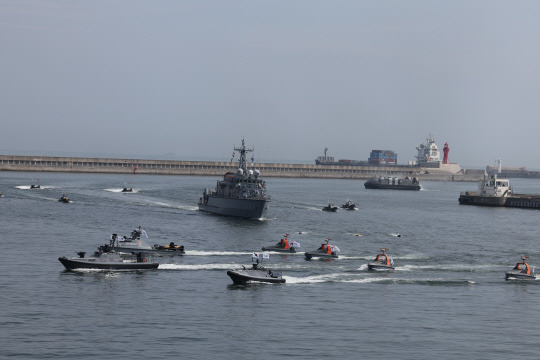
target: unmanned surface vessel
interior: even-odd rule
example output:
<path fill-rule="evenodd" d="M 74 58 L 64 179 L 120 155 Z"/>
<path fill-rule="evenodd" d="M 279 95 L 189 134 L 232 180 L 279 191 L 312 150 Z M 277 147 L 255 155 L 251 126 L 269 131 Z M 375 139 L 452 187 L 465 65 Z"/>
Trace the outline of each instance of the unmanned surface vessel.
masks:
<path fill-rule="evenodd" d="M 309 252 L 305 252 L 305 257 L 307 261 L 313 258 L 325 259 L 329 259 L 338 258 L 337 254 L 341 250 L 335 245 L 329 244 L 330 238 L 326 238 L 326 243 L 322 243 L 318 249 Z"/>
<path fill-rule="evenodd" d="M 330 203 L 326 206 L 322 208 L 323 211 L 333 212 L 337 212 L 338 211 L 338 207 L 333 204 L 334 203 Z"/>
<path fill-rule="evenodd" d="M 260 177 L 259 170 L 248 170 L 246 163 L 246 153 L 254 150 L 252 149 L 246 149 L 244 139 L 242 139 L 242 146 L 234 149 L 240 153 L 239 160 L 239 165 L 236 173 L 228 172 L 224 175 L 223 179 L 218 181 L 214 192 L 207 189 L 204 192 L 198 203 L 199 210 L 218 215 L 228 216 L 251 219 L 258 219 L 263 217 L 267 210 L 267 206 L 270 201 L 270 197 L 266 193 L 266 183 Z"/>
<path fill-rule="evenodd" d="M 252 260 L 252 267 L 247 269 L 244 265 L 241 269 L 232 269 L 227 271 L 227 275 L 232 279 L 234 284 L 246 284 L 252 282 L 277 283 L 284 283 L 287 281 L 282 277 L 281 273 L 270 270 L 263 267 L 259 265 L 259 253 L 253 253 Z M 263 258 L 269 258 L 269 254 L 262 254 Z"/>
<path fill-rule="evenodd" d="M 85 252 L 78 252 L 79 258 L 72 258 L 60 257 L 58 260 L 69 270 L 85 269 L 102 270 L 139 270 L 154 269 L 158 268 L 159 263 L 155 262 L 147 257 L 147 254 L 140 252 L 130 259 L 126 259 L 122 257 L 116 252 L 112 251 L 108 252 L 97 251 L 93 256 L 85 257 Z"/>
<path fill-rule="evenodd" d="M 368 263 L 368 269 L 371 270 L 393 270 L 394 268 L 394 262 L 392 258 L 385 252 L 390 249 L 386 248 L 381 248 L 382 253 L 377 255 L 375 259 L 372 262 Z"/>
<path fill-rule="evenodd" d="M 68 194 L 64 193 L 63 194 L 58 200 L 58 202 L 69 203 L 71 201 L 67 195 Z"/>
<path fill-rule="evenodd" d="M 288 239 L 289 234 L 285 234 L 283 238 L 277 244 L 268 246 L 262 248 L 262 251 L 270 251 L 284 253 L 295 253 L 297 247 L 300 247 L 300 244 L 298 242 L 292 241 Z"/>
<path fill-rule="evenodd" d="M 109 244 L 100 245 L 98 249 L 103 252 L 108 252 L 113 250 L 116 252 L 124 254 L 130 254 L 140 252 L 146 252 L 155 255 L 185 255 L 184 245 L 177 245 L 173 242 L 171 242 L 167 245 L 157 245 L 159 244 L 150 245 L 143 240 L 142 236 L 148 238 L 146 231 L 140 226 L 132 231 L 130 237 L 120 237 L 116 234 L 112 234 Z"/>
<path fill-rule="evenodd" d="M 357 208 L 357 207 L 351 200 L 347 200 L 347 202 L 341 206 L 342 209 L 349 210 L 356 210 Z"/>
<path fill-rule="evenodd" d="M 505 273 L 506 280 L 516 279 L 525 280 L 535 280 L 536 278 L 534 266 L 532 270 L 525 260 L 530 257 L 525 256 L 521 256 L 522 261 L 517 263 L 515 267 Z"/>

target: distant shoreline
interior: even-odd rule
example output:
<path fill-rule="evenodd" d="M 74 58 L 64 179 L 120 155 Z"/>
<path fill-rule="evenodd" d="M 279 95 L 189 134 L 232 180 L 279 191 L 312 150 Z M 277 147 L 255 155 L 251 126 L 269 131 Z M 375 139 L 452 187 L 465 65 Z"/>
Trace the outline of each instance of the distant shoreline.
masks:
<path fill-rule="evenodd" d="M 234 172 L 238 169 L 236 162 L 196 161 L 131 159 L 35 156 L 0 155 L 0 171 L 58 172 L 85 173 L 149 174 L 160 175 L 223 176 L 227 172 Z M 458 164 L 438 165 L 438 167 L 423 167 L 403 165 L 381 166 L 362 165 L 358 166 L 274 163 L 256 163 L 252 165 L 248 164 L 249 169 L 258 169 L 263 177 L 304 178 L 362 179 L 368 179 L 374 176 L 385 176 L 416 177 L 421 180 L 438 181 L 477 181 L 482 178 L 483 170 L 471 170 L 461 169 Z"/>

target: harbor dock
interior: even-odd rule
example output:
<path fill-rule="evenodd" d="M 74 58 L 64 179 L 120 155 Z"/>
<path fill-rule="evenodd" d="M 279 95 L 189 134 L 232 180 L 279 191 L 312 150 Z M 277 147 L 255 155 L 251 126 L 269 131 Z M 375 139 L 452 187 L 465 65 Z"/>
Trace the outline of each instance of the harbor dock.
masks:
<path fill-rule="evenodd" d="M 99 158 L 0 155 L 0 171 L 58 172 L 142 174 L 171 175 L 221 176 L 228 171 L 235 171 L 238 165 L 234 162 L 198 161 L 168 160 Z M 437 168 L 406 165 L 396 165 L 380 166 L 374 165 L 358 166 L 303 164 L 271 163 L 256 163 L 253 165 L 249 164 L 251 169 L 257 169 L 266 177 L 317 178 L 356 179 L 368 179 L 376 175 L 395 175 L 416 177 L 422 180 L 445 181 L 478 181 L 483 175 L 484 171 L 461 169 L 458 164 L 450 164 Z"/>

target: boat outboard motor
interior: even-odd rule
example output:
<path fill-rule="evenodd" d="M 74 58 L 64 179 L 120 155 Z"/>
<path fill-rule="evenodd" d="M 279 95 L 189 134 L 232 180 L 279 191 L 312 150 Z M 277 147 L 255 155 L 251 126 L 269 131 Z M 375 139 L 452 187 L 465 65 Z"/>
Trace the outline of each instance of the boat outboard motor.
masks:
<path fill-rule="evenodd" d="M 77 253 L 80 258 L 84 258 L 85 256 L 85 252 L 81 252 L 83 251 Z"/>

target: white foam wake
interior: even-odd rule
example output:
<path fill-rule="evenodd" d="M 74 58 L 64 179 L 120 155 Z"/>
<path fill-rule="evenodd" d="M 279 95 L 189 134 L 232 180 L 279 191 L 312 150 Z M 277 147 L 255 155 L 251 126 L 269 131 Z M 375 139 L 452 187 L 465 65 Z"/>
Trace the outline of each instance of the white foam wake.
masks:
<path fill-rule="evenodd" d="M 158 269 L 171 270 L 183 270 L 187 271 L 200 270 L 225 270 L 237 268 L 241 267 L 241 265 L 230 263 L 232 264 L 200 264 L 196 265 L 176 264 L 160 264 Z"/>
<path fill-rule="evenodd" d="M 244 252 L 222 251 L 208 251 L 190 250 L 186 250 L 186 255 L 195 256 L 225 256 L 246 255 L 251 255 L 254 253 L 252 252 Z"/>

